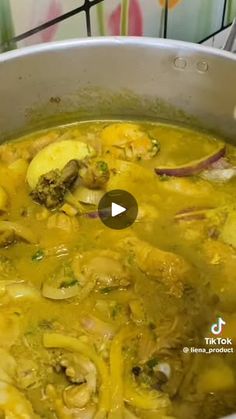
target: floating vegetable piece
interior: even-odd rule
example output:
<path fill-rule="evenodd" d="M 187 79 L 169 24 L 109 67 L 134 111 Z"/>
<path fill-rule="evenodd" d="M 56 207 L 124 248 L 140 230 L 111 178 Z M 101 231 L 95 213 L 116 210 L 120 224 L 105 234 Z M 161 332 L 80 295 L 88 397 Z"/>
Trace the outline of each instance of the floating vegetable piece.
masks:
<path fill-rule="evenodd" d="M 41 176 L 51 171 L 56 170 L 62 170 L 69 161 L 74 160 L 82 160 L 86 158 L 95 155 L 95 152 L 93 148 L 87 144 L 82 142 L 70 140 L 58 141 L 60 142 L 53 143 L 42 149 L 33 159 L 29 165 L 26 178 L 29 185 L 31 189 L 35 188 L 40 177 Z"/>
<path fill-rule="evenodd" d="M 236 176 L 236 168 L 234 167 L 230 168 L 224 169 L 212 169 L 204 171 L 201 175 L 202 178 L 210 181 L 217 182 L 226 182 Z"/>
<path fill-rule="evenodd" d="M 140 299 L 132 299 L 129 303 L 129 307 L 131 312 L 131 316 L 133 320 L 136 324 L 144 323 L 146 319 L 146 318 L 143 305 Z"/>
<path fill-rule="evenodd" d="M 236 168 L 227 158 L 223 157 L 212 164 L 211 164 L 208 170 L 204 170 L 201 174 L 201 178 L 204 179 L 215 182 L 226 182 L 236 176 Z"/>
<path fill-rule="evenodd" d="M 96 282 L 94 279 L 87 280 L 81 275 L 79 279 L 75 276 L 73 270 L 68 265 L 63 265 L 48 279 L 43 283 L 42 291 L 42 295 L 47 298 L 54 300 L 62 300 L 74 297 L 76 296 L 80 301 L 87 297 L 94 287 Z"/>
<path fill-rule="evenodd" d="M 73 193 L 74 198 L 78 201 L 82 203 L 92 205 L 97 206 L 102 197 L 104 193 L 102 190 L 91 189 L 81 186 L 79 186 Z"/>
<path fill-rule="evenodd" d="M 65 286 L 57 287 L 55 286 L 54 281 L 46 281 L 43 285 L 42 293 L 44 297 L 55 300 L 62 300 L 74 297 L 79 293 L 80 288 L 78 282 L 79 281 L 74 281 L 69 284 Z"/>
<path fill-rule="evenodd" d="M 174 218 L 177 221 L 191 221 L 204 220 L 209 216 L 209 212 L 210 213 L 218 210 L 214 208 L 198 208 L 194 207 L 192 208 L 188 208 L 181 211 L 176 214 Z"/>
<path fill-rule="evenodd" d="M 41 249 L 40 248 L 37 252 L 32 255 L 32 261 L 41 261 L 45 256 L 45 254 L 43 250 Z"/>
<path fill-rule="evenodd" d="M 77 215 L 78 211 L 76 207 L 66 202 L 60 209 L 60 211 L 61 211 L 67 215 L 71 217 L 75 217 L 73 216 Z"/>
<path fill-rule="evenodd" d="M 110 324 L 94 316 L 90 315 L 81 319 L 81 324 L 86 331 L 92 334 L 103 337 L 103 339 L 111 339 L 114 335 L 114 327 Z"/>
<path fill-rule="evenodd" d="M 207 169 L 211 164 L 217 161 L 225 155 L 226 149 L 226 144 L 220 143 L 214 152 L 207 156 L 198 160 L 193 161 L 183 165 L 170 167 L 166 166 L 167 167 L 159 167 L 155 168 L 155 172 L 159 175 L 174 176 L 179 177 L 190 176 L 195 175 L 202 171 Z"/>
<path fill-rule="evenodd" d="M 9 296 L 13 299 L 22 299 L 20 298 L 33 300 L 41 298 L 40 297 L 40 294 L 38 290 L 29 285 L 22 283 L 18 284 L 9 284 L 7 287 L 7 291 Z"/>
<path fill-rule="evenodd" d="M 129 325 L 125 325 L 116 335 L 113 340 L 111 345 L 110 356 L 111 391 L 111 407 L 110 418 L 123 418 L 124 410 L 124 382 L 123 378 L 124 374 L 124 361 L 122 351 L 124 342 L 128 339 L 134 336 L 137 332 L 136 327 Z"/>

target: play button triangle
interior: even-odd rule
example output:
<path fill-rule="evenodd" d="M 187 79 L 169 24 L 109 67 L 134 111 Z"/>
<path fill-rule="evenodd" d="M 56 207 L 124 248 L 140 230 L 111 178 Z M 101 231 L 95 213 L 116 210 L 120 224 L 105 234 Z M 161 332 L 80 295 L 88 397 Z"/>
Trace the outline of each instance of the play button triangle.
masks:
<path fill-rule="evenodd" d="M 111 216 L 114 217 L 115 217 L 123 213 L 127 210 L 126 208 L 113 202 L 112 201 L 111 210 Z"/>

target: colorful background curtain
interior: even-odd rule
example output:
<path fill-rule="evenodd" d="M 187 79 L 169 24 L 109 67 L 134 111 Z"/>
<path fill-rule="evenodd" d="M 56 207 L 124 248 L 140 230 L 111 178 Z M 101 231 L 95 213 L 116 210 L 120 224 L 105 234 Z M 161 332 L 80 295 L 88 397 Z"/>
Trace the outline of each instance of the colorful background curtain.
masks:
<path fill-rule="evenodd" d="M 230 23 L 236 15 L 236 0 L 104 0 L 99 4 L 90 8 L 92 35 L 126 35 L 164 37 L 195 42 L 199 42 Z M 79 13 L 62 22 L 36 34 L 18 43 L 10 42 L 14 35 L 18 35 L 84 4 L 84 0 L 0 0 L 0 42 L 1 50 L 5 50 L 37 43 L 87 36 L 85 13 Z"/>

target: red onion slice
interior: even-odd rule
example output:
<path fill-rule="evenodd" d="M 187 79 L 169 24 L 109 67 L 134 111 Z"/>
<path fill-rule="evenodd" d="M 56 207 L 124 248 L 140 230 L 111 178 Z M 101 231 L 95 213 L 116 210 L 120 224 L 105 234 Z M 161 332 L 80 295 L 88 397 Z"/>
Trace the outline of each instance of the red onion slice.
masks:
<path fill-rule="evenodd" d="M 221 143 L 215 152 L 201 159 L 193 161 L 184 165 L 172 167 L 163 167 L 155 168 L 155 172 L 159 175 L 173 176 L 178 177 L 182 177 L 195 175 L 204 170 L 205 170 L 211 165 L 216 162 L 224 156 L 226 151 L 226 145 Z"/>
<path fill-rule="evenodd" d="M 200 208 L 194 207 L 192 208 L 186 208 L 186 209 L 179 212 L 174 216 L 174 220 L 177 221 L 193 221 L 202 220 L 207 218 L 207 212 L 214 210 L 214 207 L 206 207 Z"/>

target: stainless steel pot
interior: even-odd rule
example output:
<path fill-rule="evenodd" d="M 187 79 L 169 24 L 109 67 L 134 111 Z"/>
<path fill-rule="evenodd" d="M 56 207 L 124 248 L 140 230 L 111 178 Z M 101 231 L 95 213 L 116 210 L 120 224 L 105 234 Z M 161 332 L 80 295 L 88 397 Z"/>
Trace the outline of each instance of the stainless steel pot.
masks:
<path fill-rule="evenodd" d="M 166 118 L 176 122 L 191 123 L 220 133 L 232 140 L 236 137 L 236 56 L 230 53 L 188 43 L 146 38 L 118 38 L 99 38 L 67 41 L 31 47 L 0 55 L 0 124 L 1 140 L 17 131 L 51 124 L 64 120 L 69 121 L 82 118 L 132 117 L 153 119 Z"/>
<path fill-rule="evenodd" d="M 118 117 L 150 119 L 163 118 L 173 122 L 193 124 L 219 133 L 227 137 L 229 141 L 236 141 L 236 56 L 230 53 L 187 43 L 145 38 L 103 38 L 69 41 L 36 46 L 0 55 L 0 137 L 1 141 L 19 131 L 41 127 L 59 122 L 93 118 L 114 118 Z M 236 415 L 228 417 L 234 419 Z"/>

